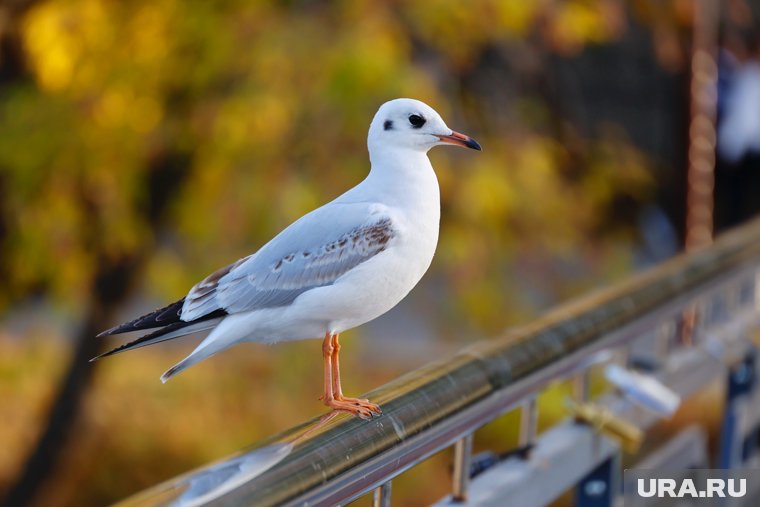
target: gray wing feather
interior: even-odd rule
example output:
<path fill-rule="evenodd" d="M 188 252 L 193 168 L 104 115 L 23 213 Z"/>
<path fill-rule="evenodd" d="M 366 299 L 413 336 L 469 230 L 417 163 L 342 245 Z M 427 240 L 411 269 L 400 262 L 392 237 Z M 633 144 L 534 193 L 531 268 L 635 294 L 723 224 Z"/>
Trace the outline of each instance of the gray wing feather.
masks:
<path fill-rule="evenodd" d="M 230 314 L 264 308 L 284 306 L 289 304 L 302 293 L 311 289 L 332 284 L 342 275 L 383 251 L 396 234 L 391 218 L 385 213 L 375 211 L 366 216 L 367 220 L 358 225 L 343 213 L 333 217 L 333 227 L 325 226 L 323 221 L 308 220 L 308 215 L 290 227 L 256 253 L 217 271 L 193 287 L 185 301 L 181 317 L 187 322 L 221 309 Z M 322 237 L 321 242 L 314 237 Z"/>

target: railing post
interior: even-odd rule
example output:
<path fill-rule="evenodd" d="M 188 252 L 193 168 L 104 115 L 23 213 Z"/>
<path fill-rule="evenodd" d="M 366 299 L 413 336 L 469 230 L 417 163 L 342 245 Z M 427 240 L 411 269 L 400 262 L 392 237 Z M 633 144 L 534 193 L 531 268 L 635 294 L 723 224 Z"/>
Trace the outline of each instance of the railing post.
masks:
<path fill-rule="evenodd" d="M 457 441 L 454 447 L 454 457 L 452 493 L 452 500 L 455 502 L 465 502 L 467 499 L 467 495 L 470 479 L 470 473 L 472 457 L 473 439 L 473 435 L 470 434 Z"/>
<path fill-rule="evenodd" d="M 589 387 L 589 370 L 584 370 L 576 375 L 574 379 L 573 384 L 574 398 L 580 403 L 588 401 L 590 396 Z"/>
<path fill-rule="evenodd" d="M 657 334 L 657 347 L 660 357 L 668 357 L 669 354 L 674 345 L 674 337 L 677 331 L 677 325 L 672 319 L 658 329 Z"/>
<path fill-rule="evenodd" d="M 537 430 L 537 396 L 531 396 L 523 405 L 521 412 L 521 417 L 519 437 L 519 441 L 518 446 L 521 448 L 526 448 L 532 445 L 535 441 Z"/>
<path fill-rule="evenodd" d="M 390 480 L 374 490 L 372 506 L 375 507 L 391 507 L 391 492 L 392 485 Z"/>

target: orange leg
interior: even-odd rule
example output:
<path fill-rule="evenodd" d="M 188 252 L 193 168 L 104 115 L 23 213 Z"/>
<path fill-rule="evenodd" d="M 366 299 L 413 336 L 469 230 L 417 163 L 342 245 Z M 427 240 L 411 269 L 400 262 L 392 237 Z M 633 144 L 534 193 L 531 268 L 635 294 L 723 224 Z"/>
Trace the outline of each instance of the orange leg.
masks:
<path fill-rule="evenodd" d="M 341 384 L 339 366 L 339 353 L 340 349 L 339 338 L 339 334 L 332 335 L 332 345 L 333 349 L 332 358 L 332 372 L 333 390 L 334 398 L 343 401 L 354 403 L 360 403 L 368 408 L 373 412 L 380 414 L 381 410 L 379 406 L 370 402 L 366 399 L 362 399 L 347 397 L 343 395 Z"/>
<path fill-rule="evenodd" d="M 338 335 L 331 335 L 327 333 L 323 341 L 324 381 L 324 394 L 322 399 L 326 405 L 334 410 L 345 411 L 366 419 L 370 418 L 374 415 L 378 415 L 382 412 L 379 407 L 365 399 L 349 398 L 343 395 L 340 381 L 339 364 L 338 356 L 340 347 L 338 340 Z"/>

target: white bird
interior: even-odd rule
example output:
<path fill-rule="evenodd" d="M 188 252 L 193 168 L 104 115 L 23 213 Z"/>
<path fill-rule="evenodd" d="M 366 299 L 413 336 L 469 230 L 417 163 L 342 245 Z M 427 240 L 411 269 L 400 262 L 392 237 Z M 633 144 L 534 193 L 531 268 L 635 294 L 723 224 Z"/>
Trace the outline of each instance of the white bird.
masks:
<path fill-rule="evenodd" d="M 301 217 L 253 254 L 215 272 L 196 284 L 184 298 L 165 307 L 99 334 L 103 336 L 154 328 L 160 328 L 92 360 L 204 330 L 212 330 L 192 353 L 161 376 L 163 382 L 179 372 L 237 343 L 248 342 L 269 343 L 323 337 L 324 385 L 323 403 L 331 408 L 367 418 L 382 411 L 368 400 L 344 397 L 341 387 L 338 358 L 340 333 L 377 318 L 398 304 L 418 282 L 431 264 L 439 235 L 440 203 L 438 181 L 426 153 L 435 145 L 450 144 L 481 150 L 480 145 L 470 137 L 451 130 L 436 111 L 420 101 L 402 98 L 387 102 L 380 107 L 369 128 L 368 145 L 371 168 L 368 176 L 360 183 L 331 202 Z"/>

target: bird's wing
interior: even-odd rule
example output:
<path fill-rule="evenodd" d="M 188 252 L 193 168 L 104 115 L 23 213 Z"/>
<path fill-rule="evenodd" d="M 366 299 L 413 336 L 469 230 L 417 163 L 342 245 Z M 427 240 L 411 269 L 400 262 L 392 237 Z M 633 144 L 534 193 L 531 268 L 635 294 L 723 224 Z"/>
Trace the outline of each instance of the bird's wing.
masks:
<path fill-rule="evenodd" d="M 193 287 L 185 299 L 180 318 L 185 321 L 191 321 L 220 310 L 229 314 L 287 305 L 304 292 L 314 288 L 333 284 L 342 275 L 386 249 L 398 231 L 388 207 L 375 203 L 339 203 L 333 202 L 306 215 L 294 223 L 255 253 L 213 273 Z"/>

